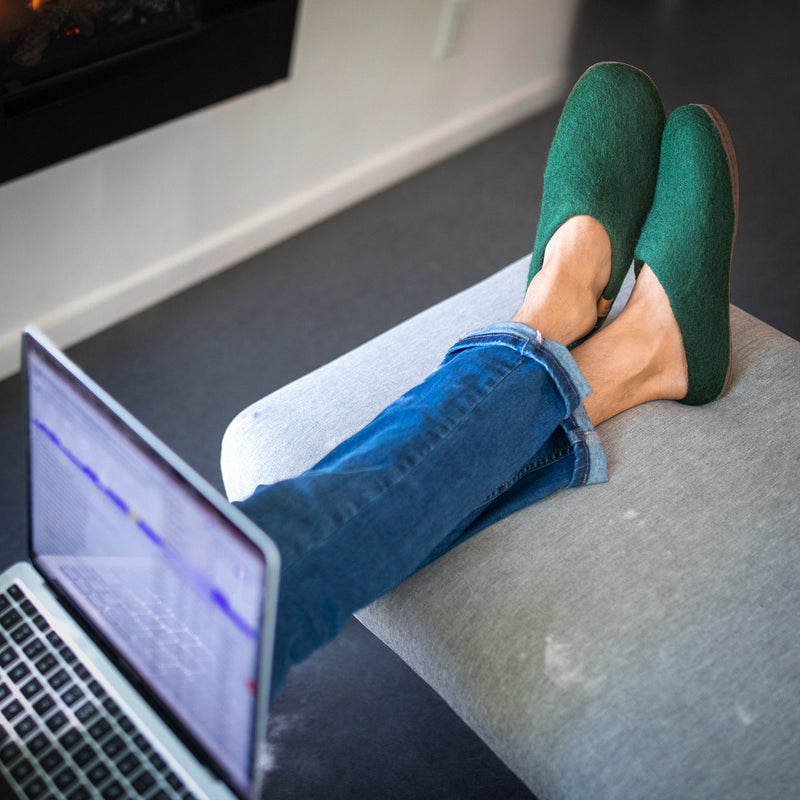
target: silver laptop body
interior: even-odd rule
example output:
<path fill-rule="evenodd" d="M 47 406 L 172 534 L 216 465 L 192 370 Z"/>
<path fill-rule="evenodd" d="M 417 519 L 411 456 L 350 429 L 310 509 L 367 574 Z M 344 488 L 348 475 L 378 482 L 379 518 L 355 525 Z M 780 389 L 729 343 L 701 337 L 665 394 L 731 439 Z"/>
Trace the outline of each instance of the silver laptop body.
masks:
<path fill-rule="evenodd" d="M 273 542 L 33 328 L 23 332 L 23 370 L 26 384 L 29 500 L 29 560 L 12 565 L 0 575 L 0 794 L 31 800 L 54 797 L 67 800 L 131 798 L 257 798 L 261 794 L 266 754 L 266 727 L 279 579 L 279 555 Z"/>

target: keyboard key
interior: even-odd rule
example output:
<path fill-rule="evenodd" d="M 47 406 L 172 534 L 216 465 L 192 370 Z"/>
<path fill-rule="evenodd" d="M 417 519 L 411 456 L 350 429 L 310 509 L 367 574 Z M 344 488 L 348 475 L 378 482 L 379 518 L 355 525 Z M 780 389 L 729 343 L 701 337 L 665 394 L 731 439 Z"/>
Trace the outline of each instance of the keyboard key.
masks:
<path fill-rule="evenodd" d="M 0 616 L 0 627 L 10 631 L 22 620 L 22 617 L 16 609 L 12 608 Z"/>
<path fill-rule="evenodd" d="M 171 788 L 177 790 L 182 788 L 183 786 L 182 782 L 174 772 L 169 772 L 165 777 L 167 782 Z"/>
<path fill-rule="evenodd" d="M 10 721 L 19 716 L 24 710 L 24 708 L 20 702 L 15 699 L 6 705 L 2 710 L 3 715 Z"/>
<path fill-rule="evenodd" d="M 75 752 L 73 756 L 74 761 L 81 767 L 85 767 L 95 759 L 96 755 L 95 751 L 90 745 L 86 744 Z"/>
<path fill-rule="evenodd" d="M 38 728 L 36 721 L 28 715 L 14 726 L 14 730 L 20 738 L 26 738 L 30 733 Z"/>
<path fill-rule="evenodd" d="M 88 789 L 80 785 L 67 796 L 67 800 L 91 800 L 91 795 Z"/>
<path fill-rule="evenodd" d="M 106 800 L 118 800 L 125 797 L 125 791 L 121 784 L 117 781 L 111 781 L 101 792 L 102 797 Z"/>
<path fill-rule="evenodd" d="M 68 723 L 68 717 L 61 711 L 57 711 L 46 720 L 47 727 L 54 733 L 55 733 L 62 728 Z"/>
<path fill-rule="evenodd" d="M 95 696 L 101 699 L 106 696 L 105 690 L 103 688 L 97 681 L 93 679 L 88 684 L 89 688 Z"/>
<path fill-rule="evenodd" d="M 113 759 L 125 749 L 125 744 L 121 737 L 117 735 L 112 735 L 101 747 L 108 757 Z"/>
<path fill-rule="evenodd" d="M 34 663 L 36 667 L 41 674 L 45 675 L 57 666 L 58 662 L 54 655 L 48 653 Z"/>
<path fill-rule="evenodd" d="M 59 742 L 64 749 L 68 751 L 72 750 L 83 742 L 83 735 L 77 728 L 71 728 L 59 737 Z"/>
<path fill-rule="evenodd" d="M 42 691 L 43 688 L 40 682 L 35 678 L 26 683 L 21 689 L 22 694 L 26 699 L 31 700 Z"/>
<path fill-rule="evenodd" d="M 11 775 L 19 784 L 23 783 L 34 774 L 35 769 L 33 764 L 27 759 L 22 758 L 11 770 Z"/>
<path fill-rule="evenodd" d="M 151 774 L 144 772 L 131 782 L 136 791 L 143 794 L 157 782 Z"/>
<path fill-rule="evenodd" d="M 60 650 L 60 655 L 65 662 L 71 666 L 74 666 L 78 662 L 78 658 L 72 650 L 69 647 L 65 646 Z"/>
<path fill-rule="evenodd" d="M 87 772 L 86 776 L 89 782 L 97 786 L 103 783 L 110 776 L 110 770 L 105 764 L 99 763 L 93 767 Z"/>
<path fill-rule="evenodd" d="M 11 602 L 8 597 L 4 594 L 0 594 L 0 613 L 2 613 L 11 606 Z"/>
<path fill-rule="evenodd" d="M 77 718 L 83 723 L 86 723 L 98 713 L 97 709 L 90 701 L 86 701 L 75 713 Z"/>
<path fill-rule="evenodd" d="M 37 756 L 47 748 L 49 744 L 49 739 L 45 734 L 40 732 L 33 737 L 27 744 L 29 751 L 35 756 Z"/>
<path fill-rule="evenodd" d="M 58 750 L 52 749 L 43 756 L 39 758 L 39 763 L 47 774 L 51 774 L 63 764 L 64 758 Z"/>
<path fill-rule="evenodd" d="M 74 705 L 85 696 L 80 687 L 73 685 L 68 689 L 62 693 L 61 697 L 63 702 L 69 707 Z"/>
<path fill-rule="evenodd" d="M 33 706 L 34 709 L 40 717 L 45 717 L 50 710 L 55 706 L 55 702 L 50 695 L 45 695 L 35 702 Z"/>
<path fill-rule="evenodd" d="M 0 683 L 0 704 L 11 694 L 11 690 L 4 683 Z"/>
<path fill-rule="evenodd" d="M 52 688 L 57 691 L 71 681 L 67 672 L 63 669 L 59 669 L 49 678 L 49 682 Z"/>
<path fill-rule="evenodd" d="M 154 768 L 158 771 L 164 773 L 168 768 L 168 766 L 161 756 L 157 753 L 154 752 L 150 757 L 150 761 Z"/>
<path fill-rule="evenodd" d="M 8 647 L 0 652 L 0 668 L 6 668 L 15 661 L 17 660 L 17 654 L 12 648 Z"/>
<path fill-rule="evenodd" d="M 25 594 L 17 584 L 13 584 L 8 590 L 8 595 L 13 599 L 18 602 L 25 599 Z"/>
<path fill-rule="evenodd" d="M 128 755 L 122 758 L 117 762 L 117 766 L 121 773 L 127 776 L 132 774 L 138 770 L 141 765 L 141 762 L 137 756 L 131 753 L 128 754 Z"/>
<path fill-rule="evenodd" d="M 47 635 L 47 639 L 53 647 L 57 649 L 64 644 L 62 639 L 60 637 L 56 632 L 51 630 Z"/>
<path fill-rule="evenodd" d="M 0 749 L 0 763 L 7 766 L 12 764 L 21 754 L 20 748 L 13 742 L 9 742 Z"/>
<path fill-rule="evenodd" d="M 91 725 L 88 730 L 89 734 L 96 740 L 98 741 L 105 737 L 111 730 L 111 724 L 105 719 L 102 718 Z"/>
<path fill-rule="evenodd" d="M 122 714 L 117 721 L 122 730 L 127 734 L 131 734 L 135 730 L 135 726 L 133 722 L 128 717 Z"/>
<path fill-rule="evenodd" d="M 66 767 L 54 776 L 53 780 L 56 786 L 63 791 L 67 789 L 77 781 L 77 776 L 71 768 Z"/>
<path fill-rule="evenodd" d="M 40 777 L 36 776 L 24 786 L 25 795 L 28 800 L 36 800 L 46 793 L 48 787 L 45 781 Z"/>
<path fill-rule="evenodd" d="M 31 661 L 35 661 L 40 655 L 46 651 L 46 646 L 42 640 L 38 638 L 35 638 L 23 647 L 23 652 Z"/>
<path fill-rule="evenodd" d="M 22 645 L 26 641 L 33 635 L 33 631 L 27 623 L 24 623 L 18 627 L 11 633 L 11 637 L 18 645 Z"/>
<path fill-rule="evenodd" d="M 30 674 L 30 670 L 26 663 L 20 663 L 11 670 L 9 671 L 8 676 L 14 683 L 19 684 Z"/>
<path fill-rule="evenodd" d="M 45 618 L 41 614 L 37 614 L 33 619 L 34 625 L 41 631 L 45 631 L 49 629 L 49 624 Z"/>
<path fill-rule="evenodd" d="M 30 600 L 26 598 L 20 604 L 20 606 L 26 615 L 30 617 L 34 617 L 38 612 L 35 606 Z"/>
<path fill-rule="evenodd" d="M 80 679 L 84 681 L 88 681 L 90 677 L 90 674 L 87 668 L 83 664 L 79 664 L 74 668 L 75 672 Z"/>
<path fill-rule="evenodd" d="M 113 699 L 109 697 L 104 700 L 103 704 L 104 708 L 108 711 L 111 716 L 116 718 L 122 713 L 119 707 Z"/>

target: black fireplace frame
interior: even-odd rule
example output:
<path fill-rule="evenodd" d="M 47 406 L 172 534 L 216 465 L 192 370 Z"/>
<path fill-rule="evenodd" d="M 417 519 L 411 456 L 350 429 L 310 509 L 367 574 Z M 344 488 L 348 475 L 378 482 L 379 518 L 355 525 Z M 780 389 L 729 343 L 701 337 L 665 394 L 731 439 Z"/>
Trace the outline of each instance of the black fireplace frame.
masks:
<path fill-rule="evenodd" d="M 0 182 L 11 180 L 223 100 L 288 77 L 299 0 L 236 0 L 212 3 L 211 12 L 191 25 L 188 29 L 162 41 L 28 85 L 0 86 Z"/>

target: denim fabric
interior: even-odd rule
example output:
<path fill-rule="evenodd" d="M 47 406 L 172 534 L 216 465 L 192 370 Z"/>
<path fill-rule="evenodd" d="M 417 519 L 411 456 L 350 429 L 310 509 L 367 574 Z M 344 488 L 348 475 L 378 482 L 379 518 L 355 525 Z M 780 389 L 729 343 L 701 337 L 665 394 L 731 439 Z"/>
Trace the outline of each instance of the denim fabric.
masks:
<path fill-rule="evenodd" d="M 428 378 L 386 408 L 377 418 L 300 476 L 258 489 L 238 506 L 275 540 L 283 559 L 273 675 L 273 698 L 282 686 L 289 668 L 332 639 L 354 612 L 380 597 L 415 571 L 487 525 L 562 488 L 606 480 L 605 456 L 581 402 L 590 389 L 568 350 L 520 323 L 506 323 L 479 330 L 457 343 Z"/>

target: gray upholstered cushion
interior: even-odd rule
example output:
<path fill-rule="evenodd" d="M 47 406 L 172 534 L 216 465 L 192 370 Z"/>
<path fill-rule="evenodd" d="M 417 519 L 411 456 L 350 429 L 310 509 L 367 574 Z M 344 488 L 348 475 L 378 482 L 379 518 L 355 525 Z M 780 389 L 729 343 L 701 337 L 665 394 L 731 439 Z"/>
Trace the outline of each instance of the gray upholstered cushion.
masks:
<path fill-rule="evenodd" d="M 670 402 L 653 403 L 616 417 L 599 428 L 609 459 L 610 483 L 564 491 L 482 532 L 360 613 L 359 618 L 428 681 L 540 798 L 786 798 L 800 796 L 800 401 L 800 344 L 733 307 L 734 371 L 731 392 L 712 406 L 693 408 Z M 450 299 L 253 405 L 233 421 L 222 446 L 223 475 L 230 498 L 244 498 L 256 485 L 295 474 L 311 464 L 435 366 L 449 345 L 467 330 L 511 316 L 521 298 L 526 266 L 524 259 L 473 288 Z"/>

